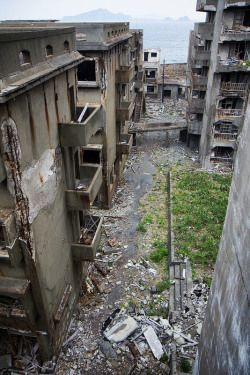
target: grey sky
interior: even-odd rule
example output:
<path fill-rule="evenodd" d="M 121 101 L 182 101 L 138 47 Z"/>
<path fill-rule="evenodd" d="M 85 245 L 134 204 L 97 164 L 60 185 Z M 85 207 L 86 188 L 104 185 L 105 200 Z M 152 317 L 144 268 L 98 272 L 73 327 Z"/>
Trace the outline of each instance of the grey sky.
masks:
<path fill-rule="evenodd" d="M 82 0 L 0 0 L 0 20 L 9 19 L 60 19 L 64 16 L 69 15 L 74 15 L 99 8 L 105 8 L 114 13 L 122 13 L 127 14 L 133 17 L 148 17 L 162 19 L 166 17 L 170 17 L 176 19 L 180 17 L 187 16 L 191 19 L 199 20 L 203 20 L 204 15 L 195 11 L 197 0 L 156 0 L 152 1 L 142 0 L 124 0 L 126 1 L 108 0 L 105 1 L 97 0 L 86 1 Z"/>

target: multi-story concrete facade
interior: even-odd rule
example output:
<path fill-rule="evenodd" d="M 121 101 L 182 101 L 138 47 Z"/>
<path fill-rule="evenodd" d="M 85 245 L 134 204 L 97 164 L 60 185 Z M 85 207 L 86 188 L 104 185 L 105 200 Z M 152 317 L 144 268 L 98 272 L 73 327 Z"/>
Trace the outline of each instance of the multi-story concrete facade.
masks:
<path fill-rule="evenodd" d="M 148 49 L 144 49 L 143 64 L 144 71 L 145 75 L 144 76 L 144 88 L 145 94 L 153 96 L 157 96 L 158 94 L 158 83 L 160 76 L 160 57 L 161 49 L 159 48 L 146 48 Z"/>
<path fill-rule="evenodd" d="M 117 23 L 113 24 L 76 24 L 77 49 L 85 57 L 85 61 L 80 66 L 78 72 L 79 93 L 78 100 L 83 107 L 88 103 L 92 105 L 101 105 L 104 124 L 103 131 L 96 134 L 88 142 L 93 145 L 93 153 L 96 153 L 96 145 L 102 146 L 102 156 L 104 181 L 98 195 L 98 201 L 99 207 L 108 208 L 111 203 L 112 196 L 123 171 L 125 160 L 132 146 L 132 135 L 128 135 L 129 124 L 133 121 L 140 121 L 143 106 L 142 65 L 142 30 L 129 30 L 129 23 Z M 87 146 L 89 150 L 83 151 L 83 156 L 91 157 L 91 146 Z"/>
<path fill-rule="evenodd" d="M 249 271 L 250 213 L 249 209 L 250 201 L 249 187 L 250 171 L 249 167 L 250 159 L 250 99 L 249 101 L 238 149 L 226 216 L 218 255 L 215 267 L 211 289 L 209 297 L 199 343 L 195 365 L 193 371 L 193 375 L 232 375 L 237 374 L 248 375 L 250 363 L 249 348 L 249 308 L 250 282 Z"/>
<path fill-rule="evenodd" d="M 100 208 L 109 208 L 115 188 L 122 174 L 126 158 L 132 146 L 132 136 L 128 134 L 128 126 L 132 121 L 139 122 L 143 111 L 144 97 L 142 81 L 143 77 L 142 59 L 143 49 L 143 35 L 142 30 L 130 30 L 129 23 L 85 23 L 25 22 L 20 22 L 3 23 L 6 25 L 28 27 L 34 24 L 38 27 L 55 27 L 59 28 L 72 26 L 76 28 L 76 48 L 84 57 L 84 62 L 78 66 L 78 106 L 87 110 L 87 114 L 98 112 L 102 119 L 102 129 L 99 122 L 94 120 L 97 128 L 93 132 L 88 142 L 87 150 L 82 149 L 78 159 L 83 158 L 86 162 L 91 158 L 98 159 L 102 165 L 103 181 L 101 188 L 94 203 Z M 63 138 L 72 139 L 71 132 Z"/>
<path fill-rule="evenodd" d="M 237 149 L 237 140 L 243 126 L 248 99 L 250 79 L 249 55 L 250 49 L 250 1 L 227 1 L 221 0 L 219 1 L 197 1 L 197 10 L 207 12 L 206 23 L 195 24 L 195 31 L 191 33 L 189 56 L 189 76 L 190 88 L 188 92 L 189 100 L 189 110 L 187 115 L 188 129 L 188 141 L 189 145 L 199 146 L 200 152 L 200 157 L 202 164 L 207 166 L 216 163 L 226 163 L 230 165 L 234 162 Z"/>
<path fill-rule="evenodd" d="M 67 200 L 67 191 L 75 188 L 75 177 L 73 163 L 73 149 L 62 149 L 58 123 L 71 123 L 76 108 L 77 66 L 84 59 L 76 50 L 74 28 L 23 31 L 19 29 L 1 28 L 0 33 L 1 55 L 0 122 L 1 126 L 0 223 L 0 327 L 7 329 L 10 334 L 22 333 L 36 337 L 39 344 L 41 357 L 45 360 L 58 353 L 64 336 L 66 327 L 79 291 L 80 285 L 88 264 L 74 261 L 72 244 L 78 243 L 80 236 L 80 220 L 78 211 L 70 211 Z"/>
<path fill-rule="evenodd" d="M 116 185 L 122 173 L 126 157 L 132 147 L 132 136 L 128 136 L 128 125 L 136 114 L 135 107 L 139 105 L 138 94 L 142 88 L 141 71 L 142 31 L 129 31 L 129 24 L 80 24 L 76 34 L 74 26 L 51 23 L 22 23 L 1 23 L 0 28 L 0 123 L 1 129 L 0 152 L 0 329 L 5 329 L 12 335 L 26 334 L 38 340 L 42 361 L 58 354 L 76 301 L 90 261 L 94 261 L 101 234 L 102 218 L 91 214 L 91 206 L 109 208 Z M 91 242 L 85 243 L 86 232 L 91 238 Z"/>

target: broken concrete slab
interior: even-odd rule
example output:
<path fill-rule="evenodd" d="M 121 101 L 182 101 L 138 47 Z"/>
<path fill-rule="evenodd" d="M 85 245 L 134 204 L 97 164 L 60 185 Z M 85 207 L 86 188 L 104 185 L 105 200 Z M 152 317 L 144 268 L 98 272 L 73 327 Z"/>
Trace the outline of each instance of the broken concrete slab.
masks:
<path fill-rule="evenodd" d="M 115 351 L 112 347 L 110 343 L 106 341 L 101 341 L 103 342 L 100 342 L 99 346 L 102 353 L 108 358 L 117 358 L 116 352 Z"/>
<path fill-rule="evenodd" d="M 153 328 L 150 325 L 144 333 L 144 335 L 150 347 L 155 358 L 159 360 L 162 356 L 164 353 L 162 345 L 155 332 Z"/>
<path fill-rule="evenodd" d="M 104 333 L 105 337 L 110 341 L 115 342 L 120 342 L 124 340 L 128 337 L 139 327 L 137 323 L 133 318 L 129 317 L 126 318 L 126 319 L 118 323 Z"/>

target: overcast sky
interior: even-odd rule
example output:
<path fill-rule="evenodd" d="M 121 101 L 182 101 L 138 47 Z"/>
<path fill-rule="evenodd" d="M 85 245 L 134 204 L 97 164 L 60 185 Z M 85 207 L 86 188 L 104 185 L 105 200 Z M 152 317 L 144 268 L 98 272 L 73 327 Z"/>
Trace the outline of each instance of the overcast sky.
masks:
<path fill-rule="evenodd" d="M 166 17 L 170 17 L 176 19 L 180 17 L 187 16 L 191 19 L 200 20 L 204 18 L 203 14 L 195 11 L 197 0 L 156 0 L 152 1 L 142 0 L 124 0 L 120 1 L 116 0 L 105 0 L 107 1 L 95 0 L 88 1 L 80 0 L 0 0 L 0 20 L 11 19 L 60 19 L 64 16 L 74 15 L 100 8 L 104 8 L 114 13 L 123 13 L 135 17 L 148 17 L 162 19 Z"/>

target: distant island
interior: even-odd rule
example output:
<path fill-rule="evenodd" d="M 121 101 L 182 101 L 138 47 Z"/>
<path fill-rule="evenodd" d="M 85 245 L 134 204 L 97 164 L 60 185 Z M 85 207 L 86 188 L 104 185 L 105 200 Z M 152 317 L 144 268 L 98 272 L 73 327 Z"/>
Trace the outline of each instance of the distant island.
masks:
<path fill-rule="evenodd" d="M 65 16 L 60 20 L 63 22 L 124 22 L 132 20 L 131 16 L 120 13 L 115 14 L 106 9 L 100 8 L 98 9 L 83 13 L 73 16 Z"/>
<path fill-rule="evenodd" d="M 179 18 L 176 20 L 173 19 L 169 17 L 164 18 L 163 21 L 166 22 L 193 22 L 188 18 L 190 17 L 185 16 L 180 18 Z"/>
<path fill-rule="evenodd" d="M 59 21 L 64 22 L 120 22 L 139 21 L 170 22 L 193 22 L 186 16 L 182 17 L 176 20 L 173 19 L 169 17 L 164 18 L 162 21 L 150 19 L 140 18 L 133 18 L 130 16 L 125 14 L 119 13 L 113 13 L 108 10 L 103 8 L 98 9 L 86 12 L 72 16 L 65 16 Z"/>

